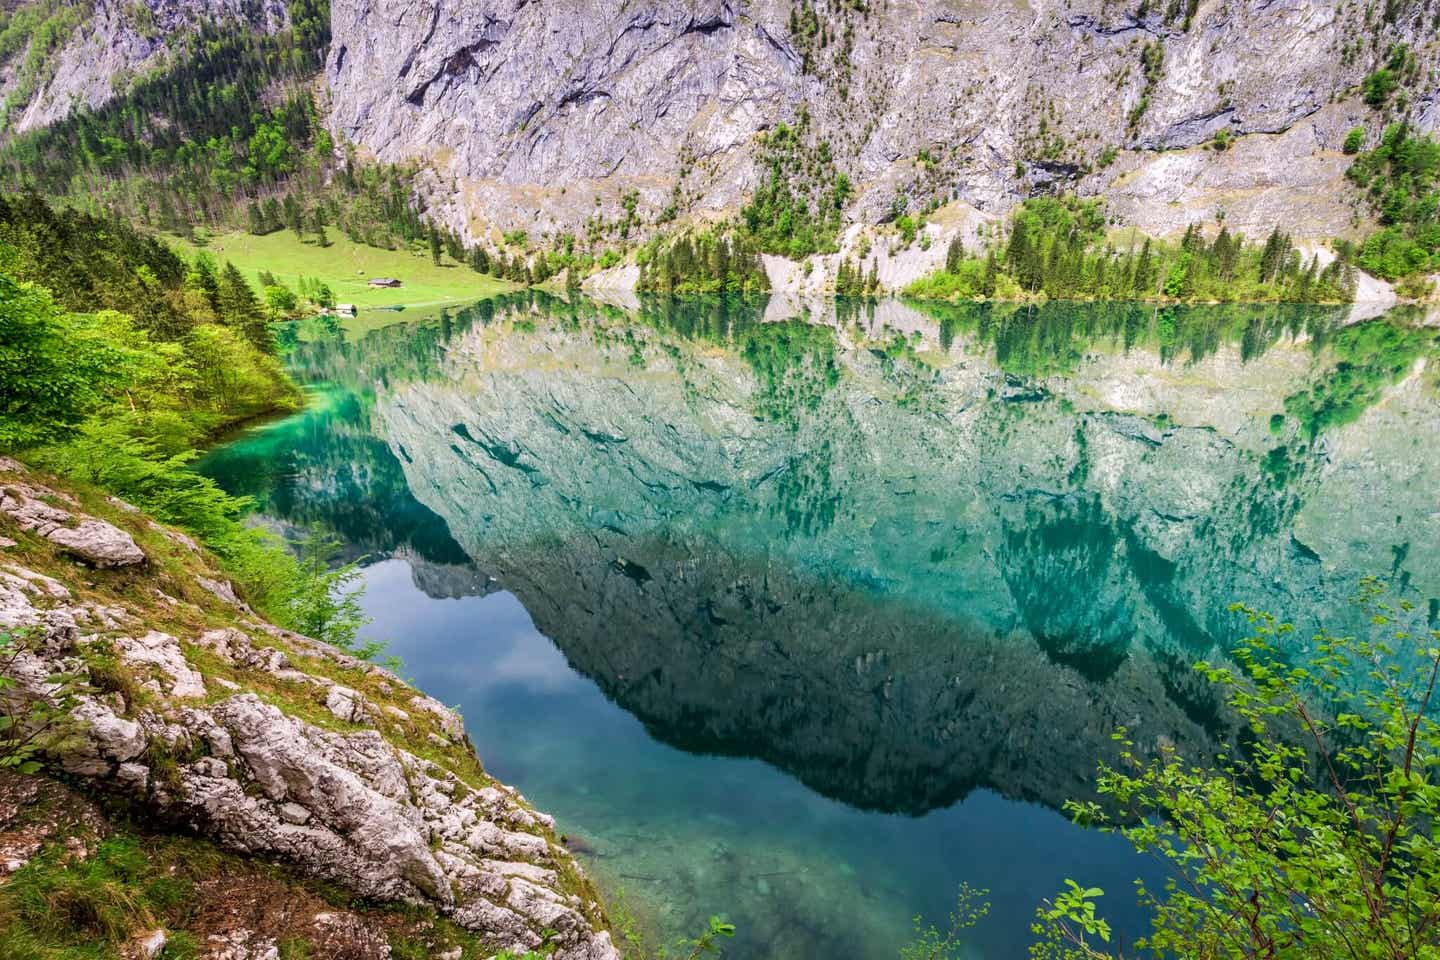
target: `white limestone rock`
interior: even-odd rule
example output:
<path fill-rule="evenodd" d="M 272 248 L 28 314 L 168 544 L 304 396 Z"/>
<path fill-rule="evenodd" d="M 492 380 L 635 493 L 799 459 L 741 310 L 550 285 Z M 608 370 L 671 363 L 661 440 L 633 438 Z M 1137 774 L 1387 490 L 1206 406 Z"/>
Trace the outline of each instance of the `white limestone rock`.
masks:
<path fill-rule="evenodd" d="M 45 502 L 40 497 L 54 492 L 42 487 L 13 483 L 0 488 L 0 513 L 6 514 L 23 530 L 45 538 L 75 556 L 97 567 L 116 567 L 142 563 L 146 558 L 131 536 L 108 522 L 68 511 Z"/>
<path fill-rule="evenodd" d="M 203 698 L 207 692 L 201 674 L 192 668 L 186 660 L 176 638 L 157 631 L 151 631 L 138 638 L 117 638 L 116 645 L 122 658 L 131 664 L 153 666 L 169 677 L 168 687 L 162 691 L 178 698 Z"/>

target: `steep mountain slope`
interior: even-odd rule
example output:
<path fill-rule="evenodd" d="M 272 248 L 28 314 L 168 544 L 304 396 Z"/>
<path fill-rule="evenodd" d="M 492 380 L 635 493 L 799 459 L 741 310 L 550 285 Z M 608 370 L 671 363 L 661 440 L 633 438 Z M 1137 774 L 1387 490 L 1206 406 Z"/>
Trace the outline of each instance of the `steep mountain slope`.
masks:
<path fill-rule="evenodd" d="M 1352 217 L 1342 181 L 1341 139 L 1369 110 L 1349 95 L 1397 41 L 1418 49 L 1420 77 L 1433 58 L 1433 3 L 1395 1 L 1378 10 L 1326 0 L 1209 0 L 1170 4 L 1105 0 L 895 0 L 885 3 L 771 0 L 601 0 L 558 7 L 526 0 L 335 0 L 327 80 L 333 100 L 333 130 L 387 161 L 424 160 L 437 171 L 432 190 L 449 222 L 475 235 L 491 223 L 505 229 L 571 230 L 597 214 L 619 220 L 623 195 L 636 191 L 642 217 L 675 204 L 680 211 L 731 212 L 754 190 L 772 159 L 757 136 L 783 122 L 802 125 L 803 150 L 780 161 L 782 176 L 802 184 L 833 166 L 856 186 L 845 211 L 852 220 L 881 221 L 901 202 L 962 199 L 984 210 L 1000 210 L 1031 192 L 1062 186 L 1120 193 L 1127 219 L 1160 233 L 1223 213 L 1252 233 L 1289 218 L 1303 235 L 1328 236 L 1345 230 Z M 1233 152 L 1160 153 L 1244 134 L 1284 134 Z M 1432 82 L 1413 104 L 1415 121 L 1431 129 L 1440 118 Z"/>
<path fill-rule="evenodd" d="M 192 31 L 202 19 L 243 22 L 263 32 L 273 32 L 288 24 L 287 5 L 281 0 L 151 0 L 139 3 L 97 0 L 92 4 L 73 4 L 43 0 L 22 5 L 4 20 L 0 35 L 0 83 L 5 91 L 3 131 L 23 132 L 51 124 L 78 107 L 95 108 L 109 101 L 132 77 L 163 68 L 176 39 Z"/>
<path fill-rule="evenodd" d="M 1437 0 L 1338 3 L 1315 0 L 595 0 L 559 6 L 535 0 L 293 0 L 151 0 L 119 8 L 110 0 L 28 0 L 0 18 L 0 73 L 10 118 L 5 181 L 76 199 L 96 197 L 127 215 L 173 230 L 200 222 L 269 230 L 315 218 L 368 237 L 378 224 L 408 242 L 424 236 L 420 215 L 447 230 L 457 258 L 476 245 L 526 258 L 571 236 L 592 260 L 688 221 L 743 215 L 763 250 L 798 258 L 839 248 L 894 290 L 938 266 L 945 240 L 959 234 L 970 249 L 994 238 L 989 226 L 1022 198 L 1061 191 L 1106 196 L 1111 218 L 1159 237 L 1218 222 L 1253 238 L 1279 227 L 1305 243 L 1372 232 L 1372 207 L 1346 178 L 1345 138 L 1358 127 L 1371 147 L 1386 124 L 1403 119 L 1423 133 L 1437 127 Z M 885 223 L 905 213 L 930 215 L 928 242 L 876 245 L 854 225 Z M 228 41 L 263 65 L 237 78 L 207 59 L 211 43 L 181 44 L 187 33 Z M 839 260 L 797 274 L 789 263 L 767 263 L 772 288 L 829 287 Z M 352 171 L 378 159 L 392 181 L 365 188 Z M 81 124 L 73 107 L 108 105 Z M 360 216 L 341 214 L 367 188 Z M 283 211 L 273 203 L 283 193 L 301 198 Z"/>

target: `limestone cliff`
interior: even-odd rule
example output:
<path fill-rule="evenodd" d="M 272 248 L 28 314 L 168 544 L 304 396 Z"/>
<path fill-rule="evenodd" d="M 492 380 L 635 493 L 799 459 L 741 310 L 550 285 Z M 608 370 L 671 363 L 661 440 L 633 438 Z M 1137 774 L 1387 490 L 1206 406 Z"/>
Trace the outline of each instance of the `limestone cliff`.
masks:
<path fill-rule="evenodd" d="M 332 47 L 326 73 L 335 131 L 386 161 L 421 161 L 435 172 L 428 192 L 446 220 L 474 235 L 487 229 L 574 230 L 593 217 L 619 218 L 619 197 L 634 190 L 646 218 L 672 204 L 701 215 L 732 212 L 767 172 L 757 159 L 757 134 L 807 116 L 813 144 L 823 141 L 857 189 L 846 217 L 872 223 L 888 216 L 898 196 L 917 206 L 935 198 L 998 212 L 1029 193 L 1064 187 L 1114 195 L 1123 218 L 1154 233 L 1170 233 L 1223 212 L 1232 226 L 1254 234 L 1280 223 L 1306 237 L 1345 232 L 1353 217 L 1339 146 L 1347 128 L 1372 117 L 1352 93 L 1393 42 L 1409 41 L 1425 66 L 1434 63 L 1433 12 L 1425 2 L 1389 4 L 1386 20 L 1366 6 L 1319 0 L 1207 0 L 1190 4 L 1104 0 L 895 0 L 885 3 L 773 0 L 589 0 L 561 5 L 527 0 L 334 0 Z M 1431 130 L 1440 119 L 1433 79 L 1426 79 L 1409 110 L 1418 126 Z M 1229 151 L 1204 147 L 1219 134 L 1242 139 Z"/>
<path fill-rule="evenodd" d="M 602 908 L 581 869 L 556 838 L 553 819 L 531 809 L 520 794 L 484 774 L 457 715 L 380 667 L 264 622 L 241 604 L 188 536 L 152 523 L 124 503 L 87 496 L 85 502 L 12 460 L 0 459 L 0 629 L 15 639 L 3 668 L 12 685 L 0 691 L 7 716 L 28 716 L 27 703 L 60 697 L 59 679 L 70 675 L 78 685 L 65 736 L 49 743 L 47 761 L 95 795 L 120 799 L 135 812 L 243 855 L 282 861 L 300 874 L 336 883 L 367 899 L 408 902 L 450 919 L 492 951 L 545 948 L 561 959 L 606 960 L 616 957 Z M 274 944 L 232 949 L 236 936 L 250 944 L 254 931 L 222 928 L 207 941 L 204 957 L 274 957 Z M 4 868 L 12 873 L 40 848 L 36 843 Z M 20 791 L 29 804 L 53 789 Z M 389 956 L 388 949 L 345 956 Z M 16 816 L 6 809 L 0 827 Z"/>
<path fill-rule="evenodd" d="M 873 224 L 938 201 L 954 205 L 968 231 L 1026 196 L 1061 189 L 1108 196 L 1117 219 L 1162 236 L 1223 215 L 1233 229 L 1253 235 L 1280 225 L 1301 238 L 1320 239 L 1357 230 L 1368 215 L 1343 177 L 1342 139 L 1357 124 L 1376 136 L 1384 123 L 1403 117 L 1426 132 L 1437 126 L 1435 10 L 1431 0 L 1396 0 L 1382 5 L 1310 0 L 790 0 L 333 0 L 331 47 L 317 98 L 333 132 L 365 155 L 419 166 L 418 192 L 428 212 L 473 239 L 521 229 L 532 236 L 627 226 L 631 240 L 663 221 L 734 214 L 770 170 L 759 139 L 782 123 L 803 124 L 806 155 L 780 172 L 797 183 L 814 176 L 821 153 L 827 178 L 843 173 L 854 188 L 843 205 L 846 224 Z M 148 0 L 140 5 L 93 0 L 80 20 L 67 19 L 51 51 L 35 51 L 35 38 L 0 53 L 0 81 L 12 103 L 12 129 L 26 130 L 109 98 L 135 73 L 159 68 L 174 40 L 202 18 L 241 21 L 271 31 L 287 21 L 283 0 Z M 1361 103 L 1359 86 L 1399 42 L 1416 54 L 1400 93 L 1381 111 Z M 901 282 L 929 262 L 891 277 Z"/>

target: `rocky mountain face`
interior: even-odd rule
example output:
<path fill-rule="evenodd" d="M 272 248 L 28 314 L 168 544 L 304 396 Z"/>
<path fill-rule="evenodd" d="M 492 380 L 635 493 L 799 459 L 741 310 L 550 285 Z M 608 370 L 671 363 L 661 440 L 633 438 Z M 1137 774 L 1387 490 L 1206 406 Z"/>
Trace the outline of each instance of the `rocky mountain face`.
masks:
<path fill-rule="evenodd" d="M 125 503 L 86 504 L 10 459 L 0 460 L 0 550 L 0 629 L 19 639 L 4 660 L 6 715 L 27 716 L 27 702 L 61 699 L 60 677 L 78 678 L 66 735 L 49 744 L 50 760 L 93 792 L 123 799 L 144 815 L 197 834 L 230 851 L 287 862 L 303 875 L 331 881 L 371 900 L 409 902 L 448 917 L 492 949 L 521 953 L 548 943 L 556 958 L 615 960 L 601 905 L 579 867 L 557 840 L 552 819 L 532 809 L 516 791 L 484 775 L 456 714 L 379 667 L 258 619 L 210 569 L 199 547 L 182 534 L 147 521 Z M 275 944 L 232 920 L 204 943 L 204 957 L 235 959 L 275 957 Z M 390 956 L 382 938 L 363 950 L 330 954 L 369 959 Z M 55 788 L 22 789 L 16 808 L 37 802 Z M 42 846 L 37 840 L 5 863 L 12 873 Z M 17 809 L 0 809 L 0 844 L 14 839 L 4 832 Z"/>
<path fill-rule="evenodd" d="M 891 0 L 869 4 L 820 0 L 587 0 L 562 6 L 530 0 L 334 0 L 332 49 L 326 71 L 334 131 L 385 161 L 417 161 L 432 169 L 431 200 L 449 222 L 475 237 L 491 228 L 574 231 L 593 217 L 620 219 L 620 197 L 633 191 L 645 217 L 670 206 L 704 215 L 733 212 L 766 174 L 756 137 L 782 123 L 801 126 L 810 150 L 821 143 L 856 187 L 846 217 L 871 224 L 891 216 L 898 197 L 915 207 L 937 198 L 997 213 L 1032 192 L 1064 187 L 1113 196 L 1123 219 L 1160 235 L 1224 214 L 1231 226 L 1253 234 L 1280 224 L 1308 237 L 1345 232 L 1353 217 L 1339 146 L 1348 128 L 1376 118 L 1351 94 L 1394 42 L 1410 42 L 1420 53 L 1423 74 L 1434 62 L 1433 10 L 1424 2 L 1388 4 L 1388 21 L 1369 6 L 1317 0 L 1205 0 L 1190 4 L 1104 0 Z M 1411 112 L 1424 130 L 1440 122 L 1433 79 L 1428 79 Z M 1230 151 L 1207 148 L 1216 136 L 1241 138 Z M 782 173 L 805 178 L 809 159 Z"/>
<path fill-rule="evenodd" d="M 980 228 L 1026 196 L 1064 189 L 1107 197 L 1117 220 L 1163 236 L 1223 217 L 1231 228 L 1254 236 L 1279 225 L 1303 240 L 1359 232 L 1369 214 L 1342 176 L 1349 161 L 1339 150 L 1347 130 L 1363 124 L 1373 141 L 1386 121 L 1403 117 L 1427 132 L 1438 124 L 1434 0 L 1394 0 L 1383 5 L 1305 0 L 587 0 L 559 5 L 541 0 L 333 0 L 331 49 L 317 96 L 333 133 L 367 157 L 418 167 L 417 190 L 427 212 L 473 241 L 523 229 L 536 241 L 560 233 L 597 232 L 637 239 L 669 222 L 733 215 L 774 170 L 794 189 L 818 199 L 847 177 L 844 224 L 873 224 L 941 202 L 950 214 L 932 220 L 937 239 L 957 232 L 974 241 Z M 131 75 L 162 67 L 173 40 L 204 16 L 272 31 L 287 21 L 284 0 L 94 0 L 93 11 L 38 58 L 22 43 L 0 65 L 0 82 L 18 96 L 11 129 L 28 130 L 111 97 Z M 1359 85 L 1397 43 L 1409 43 L 1417 58 L 1402 95 L 1380 112 L 1360 102 Z M 765 141 L 782 123 L 800 132 L 796 148 L 778 161 Z M 883 270 L 898 284 L 936 265 L 922 261 Z M 789 289 L 800 286 L 771 270 L 774 284 Z M 851 252 L 862 242 L 852 231 L 843 245 Z"/>
<path fill-rule="evenodd" d="M 44 56 L 32 56 L 31 45 L 43 42 L 34 36 L 0 60 L 0 88 L 10 95 L 23 88 L 32 91 L 17 103 L 7 103 L 6 131 L 23 132 L 54 123 L 76 108 L 95 108 L 113 98 L 132 77 L 162 68 L 176 43 L 203 19 L 245 23 L 249 28 L 271 33 L 288 23 L 285 0 L 143 0 L 137 4 L 112 0 L 93 0 L 75 22 L 57 18 L 65 32 Z M 37 2 L 31 8 L 65 11 L 68 7 Z"/>

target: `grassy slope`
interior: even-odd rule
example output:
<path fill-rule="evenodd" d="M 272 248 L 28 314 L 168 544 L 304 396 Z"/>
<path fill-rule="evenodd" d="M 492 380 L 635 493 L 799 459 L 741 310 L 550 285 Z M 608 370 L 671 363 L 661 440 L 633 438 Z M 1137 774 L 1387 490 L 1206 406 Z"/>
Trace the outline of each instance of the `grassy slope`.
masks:
<path fill-rule="evenodd" d="M 301 276 L 328 283 L 340 303 L 354 303 L 363 311 L 367 308 L 404 306 L 408 310 L 476 300 L 512 288 L 513 284 L 483 275 L 442 255 L 441 266 L 434 265 L 427 251 L 386 250 L 355 243 L 332 230 L 330 246 L 322 248 L 311 239 L 300 241 L 288 230 L 262 236 L 239 233 L 216 234 L 202 247 L 175 237 L 171 242 L 188 258 L 203 248 L 220 262 L 231 261 L 252 281 L 260 270 L 269 270 L 280 281 L 295 290 Z M 383 276 L 401 279 L 403 286 L 397 289 L 370 289 L 368 279 Z"/>

